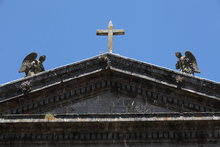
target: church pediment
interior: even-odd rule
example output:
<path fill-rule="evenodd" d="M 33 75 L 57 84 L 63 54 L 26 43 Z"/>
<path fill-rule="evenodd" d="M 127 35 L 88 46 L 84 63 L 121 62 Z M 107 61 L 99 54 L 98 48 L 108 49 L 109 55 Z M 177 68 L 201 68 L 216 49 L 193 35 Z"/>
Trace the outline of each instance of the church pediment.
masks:
<path fill-rule="evenodd" d="M 168 110 L 181 112 L 184 111 L 198 111 L 202 112 L 213 111 L 219 111 L 220 107 L 220 90 L 220 85 L 216 83 L 188 75 L 176 72 L 163 68 L 145 63 L 126 58 L 112 54 L 105 54 L 93 58 L 45 72 L 7 84 L 0 86 L 0 113 L 43 113 L 57 110 L 65 107 L 67 108 L 72 106 L 76 107 L 80 103 L 83 105 L 89 102 L 97 104 L 97 97 L 102 97 L 106 94 L 113 95 L 114 99 L 113 101 L 117 100 L 117 96 L 121 97 L 121 99 L 129 99 L 134 102 L 142 102 L 136 104 L 141 106 L 144 113 L 148 106 L 151 106 L 164 111 Z M 21 91 L 21 85 L 25 83 L 30 83 L 31 90 L 29 92 L 25 93 Z M 181 78 L 181 82 L 177 82 L 177 78 Z M 125 111 L 123 107 L 120 111 L 121 112 Z M 108 113 L 114 112 L 109 110 Z M 104 97 L 102 100 L 106 101 Z M 142 113 L 141 111 L 136 113 Z"/>

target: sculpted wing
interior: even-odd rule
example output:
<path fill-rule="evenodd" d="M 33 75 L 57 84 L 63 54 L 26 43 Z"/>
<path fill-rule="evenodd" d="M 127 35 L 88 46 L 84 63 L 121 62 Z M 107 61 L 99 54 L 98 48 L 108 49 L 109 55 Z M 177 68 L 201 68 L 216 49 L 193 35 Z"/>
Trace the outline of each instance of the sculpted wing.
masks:
<path fill-rule="evenodd" d="M 31 67 L 32 60 L 33 62 L 37 57 L 37 53 L 33 52 L 31 53 L 25 57 L 19 70 L 19 73 L 24 72 Z"/>
<path fill-rule="evenodd" d="M 199 73 L 200 73 L 200 71 L 197 64 L 196 58 L 194 56 L 190 51 L 186 51 L 185 54 L 185 55 L 189 60 L 190 64 L 191 62 L 193 67 L 194 72 Z"/>

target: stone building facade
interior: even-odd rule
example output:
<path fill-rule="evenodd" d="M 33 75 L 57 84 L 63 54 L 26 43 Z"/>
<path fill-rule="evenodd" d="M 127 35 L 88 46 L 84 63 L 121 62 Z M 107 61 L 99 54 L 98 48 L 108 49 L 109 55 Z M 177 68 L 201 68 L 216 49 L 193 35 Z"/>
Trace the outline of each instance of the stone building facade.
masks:
<path fill-rule="evenodd" d="M 197 146 L 199 147 L 220 146 L 220 85 L 219 83 L 167 69 L 110 53 L 107 53 L 102 55 L 75 63 L 44 72 L 12 82 L 0 86 L 0 146 L 40 146 L 44 147 L 57 146 L 62 146 L 66 147 L 73 146 L 102 146 L 117 147 L 150 146 L 154 147 L 165 146 L 184 146 L 191 147 Z M 30 83 L 28 92 L 24 92 L 20 87 L 26 83 Z M 52 119 L 45 117 L 49 112 L 52 116 Z"/>

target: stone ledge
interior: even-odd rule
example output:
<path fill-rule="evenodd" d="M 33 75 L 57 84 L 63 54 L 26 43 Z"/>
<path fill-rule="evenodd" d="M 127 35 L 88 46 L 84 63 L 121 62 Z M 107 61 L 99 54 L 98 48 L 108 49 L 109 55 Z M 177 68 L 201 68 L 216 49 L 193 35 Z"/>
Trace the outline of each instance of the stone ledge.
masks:
<path fill-rule="evenodd" d="M 220 122 L 220 112 L 211 113 L 205 112 L 197 112 L 199 113 L 191 112 L 185 112 L 183 113 L 174 112 L 170 113 L 158 113 L 138 114 L 88 114 L 68 114 L 58 115 L 54 114 L 55 118 L 55 120 L 49 122 L 69 122 L 67 121 L 74 122 L 90 122 L 99 121 L 97 122 L 104 121 L 154 121 L 176 121 L 183 120 L 181 121 L 211 120 L 219 120 Z M 11 123 L 20 122 L 48 122 L 45 118 L 45 114 L 4 114 L 0 116 L 0 123 L 6 123 L 4 122 Z"/>
<path fill-rule="evenodd" d="M 65 144 L 83 144 L 87 143 L 96 144 L 105 143 L 109 144 L 113 143 L 121 143 L 125 140 L 129 143 L 143 143 L 148 144 L 155 143 L 184 144 L 188 144 L 192 143 L 197 144 L 207 144 L 216 143 L 220 144 L 220 113 L 156 113 L 154 114 L 117 114 L 113 115 L 109 114 L 102 114 L 98 115 L 96 114 L 74 115 L 57 115 L 55 120 L 45 120 L 43 115 L 3 115 L 0 119 L 0 145 L 14 145 L 12 144 L 20 145 L 30 143 L 44 144 L 44 145 L 61 143 Z"/>

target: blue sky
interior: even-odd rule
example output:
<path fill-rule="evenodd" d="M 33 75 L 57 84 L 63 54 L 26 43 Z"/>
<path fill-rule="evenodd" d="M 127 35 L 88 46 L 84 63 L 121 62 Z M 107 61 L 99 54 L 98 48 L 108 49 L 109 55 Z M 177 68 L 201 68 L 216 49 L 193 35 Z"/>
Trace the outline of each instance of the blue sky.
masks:
<path fill-rule="evenodd" d="M 125 36 L 114 36 L 114 48 L 113 52 L 117 54 L 175 70 L 175 66 L 177 59 L 174 52 L 179 51 L 183 53 L 189 49 L 196 57 L 201 74 L 195 74 L 197 76 L 215 81 L 220 82 L 220 70 L 219 66 L 220 60 L 220 0 L 113 0 L 109 1 L 105 0 L 0 0 L 0 63 L 1 69 L 0 84 L 12 81 L 23 77 L 25 75 L 18 72 L 24 57 L 31 52 L 36 52 L 40 55 L 46 54 L 47 60 L 43 63 L 47 70 L 88 58 L 107 52 L 107 36 L 96 36 L 96 29 L 106 29 L 109 20 L 112 20 L 115 29 L 125 29 Z"/>

